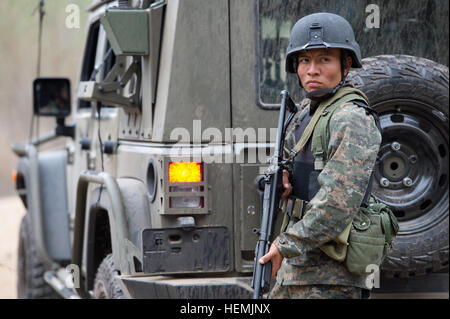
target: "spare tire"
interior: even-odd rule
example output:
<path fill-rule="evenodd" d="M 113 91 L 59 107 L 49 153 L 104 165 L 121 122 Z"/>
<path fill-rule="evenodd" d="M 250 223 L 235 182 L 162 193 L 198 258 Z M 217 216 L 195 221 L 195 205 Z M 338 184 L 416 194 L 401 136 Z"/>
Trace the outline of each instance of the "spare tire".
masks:
<path fill-rule="evenodd" d="M 448 267 L 449 229 L 449 68 L 424 58 L 401 55 L 384 55 L 363 59 L 363 69 L 349 73 L 349 80 L 367 95 L 373 108 L 379 112 L 383 139 L 379 154 L 379 159 L 374 172 L 373 196 L 390 206 L 399 221 L 400 231 L 393 244 L 392 249 L 381 268 L 383 276 L 408 277 L 439 271 Z"/>

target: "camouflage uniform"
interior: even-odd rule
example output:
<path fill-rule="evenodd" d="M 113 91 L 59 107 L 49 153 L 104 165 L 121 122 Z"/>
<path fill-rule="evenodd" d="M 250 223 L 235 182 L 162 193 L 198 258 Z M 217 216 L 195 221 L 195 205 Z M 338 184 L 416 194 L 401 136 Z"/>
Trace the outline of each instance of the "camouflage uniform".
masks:
<path fill-rule="evenodd" d="M 330 258 L 317 247 L 334 239 L 343 231 L 359 208 L 363 199 L 381 142 L 381 136 L 372 117 L 367 115 L 364 109 L 350 102 L 341 104 L 330 119 L 329 127 L 328 161 L 316 179 L 320 187 L 316 195 L 312 198 L 303 218 L 296 223 L 290 222 L 286 231 L 275 239 L 274 243 L 284 258 L 283 263 L 277 274 L 277 284 L 270 296 L 276 298 L 291 296 L 305 297 L 314 290 L 313 296 L 330 298 L 346 296 L 351 297 L 359 296 L 361 292 L 354 287 L 366 288 L 366 275 L 353 275 L 348 271 L 345 264 Z M 295 144 L 293 128 L 292 127 L 285 143 L 291 150 Z M 302 112 L 314 111 L 313 103 L 309 103 Z M 329 285 L 338 286 L 331 291 Z M 298 286 L 296 288 L 284 286 Z"/>
<path fill-rule="evenodd" d="M 361 289 L 357 287 L 346 286 L 326 285 L 305 285 L 301 286 L 297 285 L 286 285 L 282 286 L 277 283 L 272 290 L 270 294 L 270 299 L 362 299 L 362 294 Z"/>

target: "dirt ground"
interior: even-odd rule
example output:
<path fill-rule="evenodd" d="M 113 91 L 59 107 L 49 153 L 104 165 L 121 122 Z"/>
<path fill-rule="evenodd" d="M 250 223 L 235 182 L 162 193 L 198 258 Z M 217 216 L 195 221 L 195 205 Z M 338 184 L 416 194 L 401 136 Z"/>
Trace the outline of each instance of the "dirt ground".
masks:
<path fill-rule="evenodd" d="M 25 213 L 25 209 L 18 196 L 13 196 L 11 197 L 1 197 L 0 200 L 0 299 L 12 299 L 17 298 L 16 283 L 16 278 L 17 252 L 20 221 Z"/>

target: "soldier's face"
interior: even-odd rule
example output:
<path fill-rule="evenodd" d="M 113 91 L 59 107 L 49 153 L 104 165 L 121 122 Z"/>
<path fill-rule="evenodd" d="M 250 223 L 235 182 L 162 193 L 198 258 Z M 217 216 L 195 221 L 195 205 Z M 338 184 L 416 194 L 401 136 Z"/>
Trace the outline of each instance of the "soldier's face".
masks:
<path fill-rule="evenodd" d="M 303 86 L 308 93 L 315 90 L 333 88 L 337 86 L 341 80 L 342 75 L 341 72 L 341 49 L 315 49 L 313 50 L 301 52 L 298 56 L 298 68 L 297 72 Z M 345 75 L 349 71 L 351 64 L 351 59 L 349 56 L 347 63 L 348 66 L 345 71 Z"/>

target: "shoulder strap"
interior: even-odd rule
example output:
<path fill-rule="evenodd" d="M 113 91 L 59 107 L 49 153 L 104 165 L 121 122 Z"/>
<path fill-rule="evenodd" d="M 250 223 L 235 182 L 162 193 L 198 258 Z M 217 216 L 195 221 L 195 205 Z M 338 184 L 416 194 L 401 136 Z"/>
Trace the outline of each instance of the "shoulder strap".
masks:
<path fill-rule="evenodd" d="M 363 102 L 360 100 L 356 100 L 351 102 L 363 108 L 369 113 L 373 116 L 375 123 L 377 127 L 380 132 L 382 131 L 378 113 L 377 111 L 364 102 Z"/>
<path fill-rule="evenodd" d="M 329 107 L 323 111 L 314 131 L 313 136 L 311 148 L 312 153 L 315 160 L 314 165 L 315 170 L 321 170 L 323 169 L 328 158 L 327 152 L 328 152 L 329 131 L 328 128 L 329 122 L 332 116 L 339 106 L 345 103 L 352 101 L 362 101 L 362 104 L 366 102 L 362 96 L 356 93 L 352 93 L 344 96 L 336 101 Z"/>
<path fill-rule="evenodd" d="M 336 104 L 339 105 L 348 101 L 358 99 L 368 103 L 368 99 L 363 92 L 354 88 L 350 87 L 344 87 L 339 90 L 334 96 L 320 103 L 317 109 L 302 135 L 300 139 L 289 156 L 291 159 L 295 157 L 298 152 L 304 147 L 315 130 L 315 126 L 321 117 L 329 112 L 331 107 Z"/>

